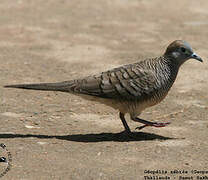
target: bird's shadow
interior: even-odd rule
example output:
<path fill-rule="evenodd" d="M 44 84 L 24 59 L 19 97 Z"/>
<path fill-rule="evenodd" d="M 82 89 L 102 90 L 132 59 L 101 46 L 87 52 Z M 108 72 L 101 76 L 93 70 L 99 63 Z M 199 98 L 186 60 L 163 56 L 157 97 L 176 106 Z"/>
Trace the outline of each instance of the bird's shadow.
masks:
<path fill-rule="evenodd" d="M 10 138 L 30 138 L 32 137 L 42 139 L 52 139 L 52 138 L 69 141 L 82 142 L 88 143 L 99 142 L 109 141 L 120 142 L 139 141 L 143 141 L 162 140 L 166 140 L 175 139 L 177 138 L 172 138 L 159 135 L 153 133 L 141 132 L 133 132 L 131 136 L 128 136 L 125 132 L 121 132 L 119 133 L 109 133 L 89 134 L 83 134 L 63 135 L 53 135 L 27 134 L 0 134 L 0 139 L 5 138 L 5 139 Z"/>

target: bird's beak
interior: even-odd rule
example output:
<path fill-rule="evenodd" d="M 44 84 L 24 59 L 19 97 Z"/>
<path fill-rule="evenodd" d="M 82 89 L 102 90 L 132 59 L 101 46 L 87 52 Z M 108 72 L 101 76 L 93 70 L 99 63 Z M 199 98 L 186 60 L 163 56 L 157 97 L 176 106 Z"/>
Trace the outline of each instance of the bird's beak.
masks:
<path fill-rule="evenodd" d="M 200 56 L 199 56 L 195 53 L 194 52 L 191 56 L 191 58 L 195 59 L 201 62 L 203 62 L 203 61 Z"/>

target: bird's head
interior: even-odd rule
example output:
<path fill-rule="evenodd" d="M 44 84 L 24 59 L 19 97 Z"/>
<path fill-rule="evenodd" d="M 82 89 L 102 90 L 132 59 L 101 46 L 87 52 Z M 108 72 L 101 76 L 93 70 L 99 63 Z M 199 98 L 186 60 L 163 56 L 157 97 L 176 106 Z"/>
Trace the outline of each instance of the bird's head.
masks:
<path fill-rule="evenodd" d="M 173 60 L 173 61 L 179 65 L 183 64 L 186 60 L 191 59 L 195 59 L 201 62 L 203 62 L 203 61 L 200 56 L 199 56 L 195 53 L 193 51 L 191 47 L 186 41 L 181 40 L 177 40 L 173 42 L 167 47 L 165 54 L 163 55 L 169 57 Z"/>

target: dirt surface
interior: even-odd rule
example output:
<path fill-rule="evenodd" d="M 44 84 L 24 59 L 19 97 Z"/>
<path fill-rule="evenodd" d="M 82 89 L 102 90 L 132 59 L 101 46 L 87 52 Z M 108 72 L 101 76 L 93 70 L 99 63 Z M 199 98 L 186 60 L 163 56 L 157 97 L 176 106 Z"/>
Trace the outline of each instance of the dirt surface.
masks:
<path fill-rule="evenodd" d="M 5 144 L 12 155 L 12 169 L 5 175 L 4 179 L 26 180 L 39 179 L 96 179 L 126 179 L 143 179 L 146 175 L 157 178 L 166 176 L 172 179 L 179 179 L 179 176 L 187 177 L 208 176 L 197 171 L 208 170 L 208 115 L 208 64 L 208 1 L 204 0 L 165 1 L 161 0 L 84 0 L 44 0 L 1 0 L 0 7 L 0 99 L 0 142 Z M 169 121 L 173 122 L 166 128 L 147 128 L 137 132 L 134 139 L 129 138 L 122 134 L 123 127 L 118 117 L 118 113 L 110 108 L 94 102 L 90 102 L 66 93 L 52 92 L 30 91 L 14 89 L 4 89 L 2 86 L 7 84 L 62 81 L 97 73 L 124 64 L 132 63 L 145 58 L 158 56 L 162 54 L 169 43 L 177 39 L 182 39 L 188 41 L 196 52 L 205 60 L 203 64 L 194 60 L 190 60 L 181 68 L 176 81 L 167 98 L 160 104 L 145 111 L 140 117 L 148 120 Z M 145 170 L 151 171 L 156 170 L 167 171 L 167 174 L 147 174 Z M 127 118 L 132 130 L 141 125 Z M 175 170 L 189 172 L 182 174 L 170 174 Z"/>

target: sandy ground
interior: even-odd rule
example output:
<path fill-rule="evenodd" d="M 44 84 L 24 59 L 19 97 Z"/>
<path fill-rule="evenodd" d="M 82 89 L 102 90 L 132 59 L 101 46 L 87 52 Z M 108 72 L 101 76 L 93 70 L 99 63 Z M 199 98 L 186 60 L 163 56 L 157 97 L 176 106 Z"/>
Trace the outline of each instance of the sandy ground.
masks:
<path fill-rule="evenodd" d="M 195 171 L 208 171 L 208 115 L 208 63 L 208 1 L 204 0 L 165 1 L 161 0 L 82 0 L 34 0 L 0 0 L 0 98 L 0 143 L 4 143 L 12 155 L 12 169 L 5 175 L 4 179 L 24 180 L 43 179 L 91 179 L 96 180 L 100 179 L 125 180 L 145 179 L 146 175 L 157 178 L 166 176 L 172 179 L 179 179 L 179 176 L 196 178 L 198 176 L 207 175 Z M 169 43 L 176 39 L 183 39 L 189 42 L 193 48 L 204 60 L 203 64 L 194 60 L 188 61 L 180 70 L 177 80 L 167 98 L 160 104 L 145 111 L 140 117 L 148 120 L 169 121 L 173 122 L 166 128 L 147 128 L 137 132 L 135 139 L 128 138 L 122 134 L 123 128 L 117 112 L 106 106 L 87 101 L 67 93 L 31 91 L 12 89 L 5 89 L 1 86 L 8 84 L 39 82 L 54 82 L 67 80 L 97 73 L 124 64 L 132 63 L 148 57 L 153 57 L 161 55 Z M 141 124 L 133 122 L 128 117 L 128 122 L 132 130 Z M 168 172 L 161 174 L 149 174 L 145 171 L 162 170 Z M 175 170 L 189 172 L 182 174 L 170 174 Z M 4 166 L 1 162 L 0 166 Z"/>

